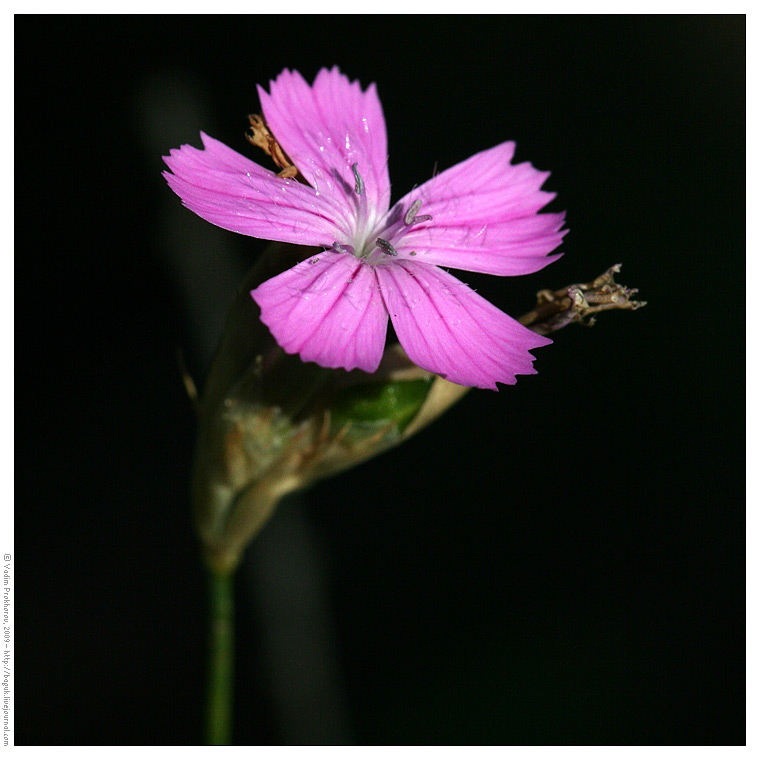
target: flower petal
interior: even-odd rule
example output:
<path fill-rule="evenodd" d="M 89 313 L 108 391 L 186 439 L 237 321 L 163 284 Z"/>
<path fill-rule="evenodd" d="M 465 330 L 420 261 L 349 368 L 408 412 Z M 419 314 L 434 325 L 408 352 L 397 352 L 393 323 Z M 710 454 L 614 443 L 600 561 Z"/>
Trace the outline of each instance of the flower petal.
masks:
<path fill-rule="evenodd" d="M 386 129 L 382 108 L 374 83 L 363 92 L 358 81 L 352 82 L 335 67 L 331 70 L 321 69 L 311 87 L 298 72 L 284 70 L 270 85 L 270 95 L 262 87 L 258 88 L 265 119 L 274 136 L 306 179 L 318 192 L 349 201 L 352 208 L 358 203 L 352 166 L 357 163 L 374 219 L 388 211 L 390 199 Z"/>
<path fill-rule="evenodd" d="M 383 354 L 388 318 L 374 270 L 352 255 L 327 251 L 304 261 L 261 285 L 250 293 L 261 309 L 261 320 L 267 325 L 280 346 L 289 354 L 298 353 L 304 361 L 313 361 L 325 367 L 351 369 L 358 368 L 368 372 L 376 371 Z"/>
<path fill-rule="evenodd" d="M 307 245 L 330 246 L 340 236 L 340 230 L 332 220 L 333 212 L 327 200 L 320 197 L 313 189 L 294 180 L 281 178 L 211 137 L 201 132 L 204 151 L 188 145 L 172 150 L 164 160 L 173 173 L 162 173 L 173 191 L 180 196 L 184 205 L 209 222 L 231 231 L 263 239 Z"/>
<path fill-rule="evenodd" d="M 436 267 L 412 261 L 398 261 L 376 269 L 383 297 L 397 335 L 409 358 L 421 367 L 441 375 L 450 381 L 463 385 L 497 390 L 496 382 L 514 385 L 517 374 L 535 374 L 529 350 L 550 344 L 551 340 L 533 333 L 495 307 L 453 276 Z"/>
<path fill-rule="evenodd" d="M 400 257 L 409 257 L 412 251 L 426 263 L 498 275 L 514 275 L 534 272 L 555 260 L 559 256 L 545 256 L 559 245 L 567 230 L 562 230 L 565 213 L 537 214 L 540 209 L 554 198 L 555 194 L 539 190 L 550 173 L 537 171 L 530 163 L 510 164 L 516 146 L 511 141 L 477 154 L 432 178 L 399 201 L 395 218 L 400 220 L 416 200 L 421 200 L 420 214 L 430 214 L 433 220 L 411 226 L 395 244 Z M 398 222 L 395 234 L 403 232 Z"/>

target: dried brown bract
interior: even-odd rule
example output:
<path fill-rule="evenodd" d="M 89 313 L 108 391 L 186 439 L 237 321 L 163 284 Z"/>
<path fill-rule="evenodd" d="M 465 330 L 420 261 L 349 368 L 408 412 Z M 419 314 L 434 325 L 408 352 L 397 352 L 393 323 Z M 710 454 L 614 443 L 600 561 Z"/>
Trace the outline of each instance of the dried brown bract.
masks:
<path fill-rule="evenodd" d="M 260 148 L 271 157 L 277 167 L 281 169 L 279 176 L 285 178 L 297 178 L 299 174 L 298 170 L 273 136 L 261 115 L 248 115 L 252 132 L 245 135 L 250 143 Z"/>
<path fill-rule="evenodd" d="M 622 264 L 615 264 L 593 281 L 586 283 L 571 285 L 555 291 L 543 290 L 537 293 L 537 303 L 535 308 L 520 318 L 520 322 L 539 334 L 546 335 L 573 323 L 578 323 L 590 326 L 595 323 L 595 313 L 616 309 L 635 310 L 646 305 L 646 301 L 636 301 L 631 299 L 639 290 L 621 285 L 615 282 L 614 275 L 620 271 Z"/>

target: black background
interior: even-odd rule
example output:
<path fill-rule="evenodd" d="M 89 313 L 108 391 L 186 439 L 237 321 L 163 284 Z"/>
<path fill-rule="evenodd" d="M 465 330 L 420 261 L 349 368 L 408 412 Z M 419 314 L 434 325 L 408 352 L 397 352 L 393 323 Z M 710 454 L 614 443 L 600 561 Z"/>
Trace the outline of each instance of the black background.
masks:
<path fill-rule="evenodd" d="M 247 155 L 246 115 L 259 107 L 255 87 L 290 66 L 311 80 L 321 66 L 337 64 L 352 77 L 378 84 L 388 126 L 394 199 L 442 168 L 507 139 L 517 140 L 517 158 L 552 171 L 553 209 L 568 211 L 564 259 L 533 276 L 517 278 L 462 277 L 515 316 L 531 307 L 535 290 L 590 279 L 615 262 L 624 262 L 621 279 L 650 303 L 641 312 L 604 314 L 594 329 L 568 328 L 538 354 L 537 374 L 499 392 L 474 391 L 435 425 L 398 449 L 285 502 L 248 554 L 238 577 L 237 743 L 736 744 L 744 742 L 744 17 L 255 17 L 17 17 L 15 114 L 16 252 L 16 741 L 21 744 L 194 744 L 201 741 L 205 646 L 204 580 L 190 521 L 187 491 L 196 425 L 177 373 L 176 348 L 182 346 L 192 373 L 202 379 L 227 304 L 263 244 L 210 226 L 183 209 L 160 177 L 162 154 L 206 131 Z"/>

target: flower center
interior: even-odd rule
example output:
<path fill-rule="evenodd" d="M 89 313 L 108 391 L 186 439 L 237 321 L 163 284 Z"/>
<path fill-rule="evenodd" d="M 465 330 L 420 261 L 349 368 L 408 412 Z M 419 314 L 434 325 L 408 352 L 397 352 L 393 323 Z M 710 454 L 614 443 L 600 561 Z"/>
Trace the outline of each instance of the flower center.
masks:
<path fill-rule="evenodd" d="M 359 171 L 358 162 L 351 165 L 354 178 L 354 191 L 357 197 L 356 224 L 351 244 L 333 243 L 332 249 L 341 253 L 350 253 L 371 266 L 381 264 L 399 256 L 395 246 L 412 227 L 433 220 L 430 214 L 418 214 L 422 206 L 422 199 L 417 199 L 409 207 L 403 217 L 400 216 L 400 210 L 395 207 L 375 224 L 375 214 L 368 207 L 364 181 Z"/>

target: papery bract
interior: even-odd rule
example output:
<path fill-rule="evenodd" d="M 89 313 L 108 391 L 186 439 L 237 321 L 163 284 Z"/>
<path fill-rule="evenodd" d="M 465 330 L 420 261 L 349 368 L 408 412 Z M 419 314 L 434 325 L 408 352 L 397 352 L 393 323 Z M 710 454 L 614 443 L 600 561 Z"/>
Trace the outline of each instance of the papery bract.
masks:
<path fill-rule="evenodd" d="M 410 360 L 461 385 L 496 389 L 496 382 L 513 384 L 517 374 L 534 374 L 530 350 L 551 343 L 509 317 L 440 267 L 503 275 L 528 274 L 559 258 L 550 254 L 563 240 L 564 213 L 536 213 L 555 196 L 540 189 L 549 173 L 536 171 L 529 163 L 511 164 L 515 145 L 509 141 L 475 155 L 421 184 L 391 207 L 386 132 L 382 108 L 373 84 L 363 91 L 357 81 L 352 82 L 336 68 L 320 71 L 311 87 L 299 73 L 286 70 L 259 93 L 267 126 L 308 184 L 269 171 L 201 132 L 203 151 L 184 144 L 164 159 L 171 170 L 163 175 L 188 208 L 218 226 L 250 236 L 326 249 L 267 281 L 251 292 L 264 321 L 284 351 L 329 368 L 376 370 L 383 354 L 389 314 L 397 335 Z"/>

